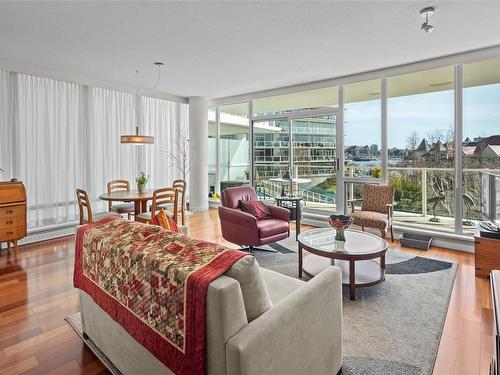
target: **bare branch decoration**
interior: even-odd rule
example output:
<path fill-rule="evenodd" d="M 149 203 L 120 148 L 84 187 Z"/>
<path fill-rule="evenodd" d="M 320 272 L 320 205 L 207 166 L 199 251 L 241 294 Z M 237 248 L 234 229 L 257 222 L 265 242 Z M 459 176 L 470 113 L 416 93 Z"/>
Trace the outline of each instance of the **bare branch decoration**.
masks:
<path fill-rule="evenodd" d="M 191 169 L 195 164 L 198 158 L 196 153 L 192 152 L 190 154 L 189 141 L 189 134 L 188 130 L 185 130 L 180 133 L 172 149 L 164 151 L 170 157 L 171 165 L 179 171 L 184 181 L 187 181 L 187 177 Z"/>

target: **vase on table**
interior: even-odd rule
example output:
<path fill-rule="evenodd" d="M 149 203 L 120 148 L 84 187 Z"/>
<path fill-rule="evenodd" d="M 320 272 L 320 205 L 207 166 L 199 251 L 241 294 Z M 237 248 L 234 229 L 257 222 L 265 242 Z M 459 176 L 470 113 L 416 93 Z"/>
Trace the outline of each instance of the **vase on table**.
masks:
<path fill-rule="evenodd" d="M 146 184 L 137 184 L 138 192 L 142 194 L 143 193 L 145 193 L 146 189 Z"/>
<path fill-rule="evenodd" d="M 343 250 L 345 247 L 345 230 L 355 221 L 352 217 L 344 215 L 331 215 L 329 219 L 329 224 L 334 228 L 336 232 L 335 239 L 335 250 Z"/>

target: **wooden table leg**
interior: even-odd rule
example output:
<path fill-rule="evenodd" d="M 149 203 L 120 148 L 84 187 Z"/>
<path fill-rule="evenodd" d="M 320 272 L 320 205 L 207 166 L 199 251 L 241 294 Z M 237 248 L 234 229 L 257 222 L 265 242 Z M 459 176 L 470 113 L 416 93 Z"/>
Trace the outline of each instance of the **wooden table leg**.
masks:
<path fill-rule="evenodd" d="M 147 205 L 148 201 L 147 200 L 143 200 L 142 202 L 141 200 L 141 213 L 143 213 L 147 212 Z"/>
<path fill-rule="evenodd" d="M 354 301 L 356 297 L 355 278 L 355 262 L 354 260 L 350 260 L 349 263 L 349 279 L 350 295 L 350 299 Z"/>
<path fill-rule="evenodd" d="M 302 274 L 303 252 L 302 247 L 299 241 L 298 248 L 298 274 L 299 279 L 302 278 Z"/>
<path fill-rule="evenodd" d="M 14 246 L 14 253 L 16 258 L 17 258 L 18 252 L 18 244 L 17 240 L 14 240 L 13 244 Z"/>
<path fill-rule="evenodd" d="M 134 220 L 137 220 L 138 215 L 141 213 L 141 202 L 139 201 L 134 201 L 134 216 L 135 216 Z"/>

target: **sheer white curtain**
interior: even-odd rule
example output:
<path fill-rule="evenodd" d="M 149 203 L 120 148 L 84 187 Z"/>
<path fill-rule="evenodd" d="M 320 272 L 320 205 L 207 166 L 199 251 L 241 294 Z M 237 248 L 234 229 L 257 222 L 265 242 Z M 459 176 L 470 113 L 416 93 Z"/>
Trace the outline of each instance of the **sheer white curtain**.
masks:
<path fill-rule="evenodd" d="M 15 176 L 26 184 L 28 199 L 28 221 L 31 229 L 76 221 L 78 214 L 75 199 L 75 188 L 86 189 L 93 202 L 95 212 L 106 208 L 105 202 L 99 200 L 98 196 L 105 191 L 107 182 L 114 179 L 127 179 L 135 189 L 135 177 L 141 169 L 151 176 L 150 188 L 170 185 L 171 181 L 180 176 L 171 163 L 168 151 L 176 141 L 182 129 L 187 129 L 188 105 L 150 98 L 140 98 L 137 102 L 142 132 L 155 136 L 156 144 L 139 146 L 120 143 L 120 135 L 134 133 L 136 124 L 135 96 L 132 94 L 0 70 L 0 166 L 6 173 L 0 176 L 1 181 Z"/>
<path fill-rule="evenodd" d="M 14 78 L 12 74 L 8 71 L 0 70 L 0 149 L 0 168 L 6 172 L 3 175 L 0 171 L 0 180 L 8 178 L 12 175 L 13 163 L 13 127 L 11 126 L 13 113 L 13 84 L 12 82 Z"/>
<path fill-rule="evenodd" d="M 177 168 L 176 164 L 172 158 L 172 153 L 178 152 L 178 144 L 183 141 L 188 131 L 188 105 L 149 97 L 141 97 L 141 129 L 146 135 L 155 135 L 155 144 L 140 146 L 142 149 L 142 154 L 140 160 L 140 168 L 150 175 L 150 181 L 149 186 L 154 187 L 166 187 L 171 186 L 173 180 L 182 179 L 182 172 Z"/>
<path fill-rule="evenodd" d="M 29 227 L 35 227 L 51 225 L 74 220 L 76 213 L 74 202 L 75 198 L 74 188 L 81 183 L 80 172 L 83 165 L 83 150 L 78 132 L 84 124 L 82 120 L 83 112 L 81 99 L 82 93 L 82 86 L 75 84 L 22 74 L 17 74 L 16 114 L 14 118 L 14 175 L 24 182 L 27 190 L 29 209 Z"/>
<path fill-rule="evenodd" d="M 105 191 L 107 182 L 117 179 L 124 179 L 129 181 L 133 190 L 135 183 L 135 177 L 138 172 L 137 162 L 138 152 L 138 146 L 120 143 L 120 135 L 135 133 L 135 113 L 134 102 L 135 98 L 133 94 L 92 87 L 88 93 L 88 141 L 86 154 L 87 158 L 87 179 L 86 187 L 90 197 L 100 209 L 104 209 L 106 205 L 98 199 L 99 194 Z"/>

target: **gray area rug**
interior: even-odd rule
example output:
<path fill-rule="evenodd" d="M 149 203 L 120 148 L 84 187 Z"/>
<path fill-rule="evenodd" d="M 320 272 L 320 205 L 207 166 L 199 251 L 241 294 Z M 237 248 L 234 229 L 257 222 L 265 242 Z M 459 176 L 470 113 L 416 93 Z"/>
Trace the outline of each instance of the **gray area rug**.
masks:
<path fill-rule="evenodd" d="M 343 309 L 344 359 L 342 375 L 395 375 L 432 374 L 457 269 L 457 264 L 420 257 L 411 256 L 400 252 L 389 250 L 386 256 L 386 281 L 373 287 L 357 289 L 355 302 L 349 299 L 348 288 L 344 287 Z M 290 238 L 279 242 L 279 246 L 271 246 L 280 252 L 280 247 L 285 247 L 289 251 L 274 253 L 255 251 L 259 264 L 263 267 L 294 277 L 298 276 L 297 244 L 294 235 Z"/>
<path fill-rule="evenodd" d="M 435 360 L 457 269 L 457 264 L 408 255 L 395 251 L 388 251 L 386 257 L 386 281 L 373 287 L 358 289 L 355 302 L 349 299 L 348 289 L 344 287 L 343 311 L 344 349 L 343 375 L 423 375 L 432 374 Z M 277 253 L 258 251 L 254 252 L 261 266 L 293 277 L 298 277 L 297 243 L 293 232 L 290 238 L 265 248 L 277 250 Z M 113 374 L 121 374 L 89 339 L 83 337 L 80 314 L 76 313 L 66 318 L 69 323 Z"/>

